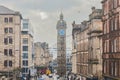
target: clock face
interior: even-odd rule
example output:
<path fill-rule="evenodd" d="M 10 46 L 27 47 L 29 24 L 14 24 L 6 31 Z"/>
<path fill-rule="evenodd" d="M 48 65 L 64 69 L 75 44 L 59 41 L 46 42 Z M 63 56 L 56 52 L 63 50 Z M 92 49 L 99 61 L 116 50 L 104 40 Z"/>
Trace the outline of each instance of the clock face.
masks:
<path fill-rule="evenodd" d="M 65 33 L 65 32 L 62 28 L 60 31 L 59 29 L 59 34 L 62 35 L 66 34 Z"/>

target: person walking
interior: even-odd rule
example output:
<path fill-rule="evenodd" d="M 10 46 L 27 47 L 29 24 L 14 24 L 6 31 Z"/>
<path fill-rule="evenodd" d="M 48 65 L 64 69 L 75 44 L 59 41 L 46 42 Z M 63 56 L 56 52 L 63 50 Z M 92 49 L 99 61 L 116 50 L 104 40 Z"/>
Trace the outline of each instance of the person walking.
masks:
<path fill-rule="evenodd" d="M 71 75 L 69 75 L 68 78 L 68 80 L 71 80 Z"/>
<path fill-rule="evenodd" d="M 58 80 L 58 74 L 57 76 L 54 72 L 53 76 L 53 80 Z"/>
<path fill-rule="evenodd" d="M 41 75 L 40 75 L 37 80 L 44 80 L 44 77 L 43 79 Z"/>

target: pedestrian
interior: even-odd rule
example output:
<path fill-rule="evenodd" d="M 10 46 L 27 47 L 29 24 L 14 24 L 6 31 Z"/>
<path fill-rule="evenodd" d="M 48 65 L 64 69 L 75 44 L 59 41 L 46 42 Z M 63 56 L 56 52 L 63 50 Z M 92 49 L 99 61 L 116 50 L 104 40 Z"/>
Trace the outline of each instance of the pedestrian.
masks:
<path fill-rule="evenodd" d="M 71 75 L 69 75 L 68 78 L 68 80 L 71 80 Z"/>
<path fill-rule="evenodd" d="M 54 72 L 53 76 L 53 80 L 58 80 L 58 77 Z"/>
<path fill-rule="evenodd" d="M 74 74 L 74 80 L 76 80 L 77 76 L 78 75 Z"/>
<path fill-rule="evenodd" d="M 72 74 L 71 80 L 74 80 L 74 76 L 75 77 L 73 73 Z"/>
<path fill-rule="evenodd" d="M 46 80 L 46 74 L 43 74 L 42 77 L 44 80 Z"/>
<path fill-rule="evenodd" d="M 44 77 L 43 79 L 41 75 L 40 75 L 37 80 L 44 80 Z"/>

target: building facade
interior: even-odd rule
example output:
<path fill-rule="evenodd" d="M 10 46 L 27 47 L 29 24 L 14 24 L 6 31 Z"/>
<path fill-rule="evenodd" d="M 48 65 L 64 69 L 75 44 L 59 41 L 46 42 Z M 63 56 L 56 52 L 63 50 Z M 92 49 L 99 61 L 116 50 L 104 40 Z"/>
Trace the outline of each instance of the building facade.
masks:
<path fill-rule="evenodd" d="M 119 80 L 120 78 L 120 34 L 119 36 L 120 28 L 120 6 L 119 8 L 120 4 L 120 0 L 102 0 L 103 12 L 103 35 L 102 40 L 103 38 L 102 46 L 103 44 L 103 52 L 102 56 L 103 60 L 103 76 L 105 80 Z"/>
<path fill-rule="evenodd" d="M 33 53 L 34 55 L 33 48 L 34 50 L 33 46 L 34 48 L 33 43 L 33 30 L 29 19 L 24 19 L 22 20 L 21 35 L 21 62 L 22 72 L 23 76 L 28 76 L 29 72 L 29 69 L 34 66 L 33 57 L 34 56 Z"/>
<path fill-rule="evenodd" d="M 72 59 L 71 51 L 67 51 L 66 56 L 66 71 L 71 71 L 72 70 L 72 66 L 71 57 Z"/>
<path fill-rule="evenodd" d="M 34 42 L 34 49 L 35 53 L 34 58 L 34 62 L 35 66 L 41 66 L 45 65 L 44 55 L 44 51 L 42 47 L 41 48 L 41 43 L 40 42 L 36 42 L 35 44 Z"/>
<path fill-rule="evenodd" d="M 35 53 L 34 58 L 35 62 L 34 60 L 35 66 L 44 66 L 48 67 L 49 66 L 49 62 L 52 61 L 52 57 L 49 52 L 49 47 L 47 43 L 46 42 L 40 43 L 42 42 L 36 42 L 35 44 L 34 42 L 34 47 Z"/>
<path fill-rule="evenodd" d="M 22 17 L 20 13 L 7 8 L 3 6 L 0 6 L 0 41 L 1 39 L 0 44 L 0 57 L 1 55 L 0 60 L 0 74 L 5 76 L 5 73 L 7 77 L 10 78 L 12 76 L 11 73 L 14 69 L 20 68 L 20 57 L 21 53 L 20 55 L 21 51 L 20 53 L 21 47 L 20 43 L 21 37 L 21 21 Z"/>
<path fill-rule="evenodd" d="M 58 67 L 57 71 L 60 76 L 66 75 L 66 30 L 67 26 L 66 28 L 66 23 L 63 19 L 63 15 L 61 12 L 60 17 L 60 19 L 57 23 L 57 28 L 56 26 L 57 30 L 57 55 Z"/>
<path fill-rule="evenodd" d="M 76 66 L 77 70 L 76 68 L 77 72 L 78 76 L 79 75 L 82 80 L 86 80 L 88 75 L 88 34 L 87 36 L 88 30 L 87 21 L 84 21 L 80 24 L 75 24 L 75 22 L 73 23 L 73 27 L 76 27 L 76 25 L 78 29 L 79 28 L 77 32 L 76 33 L 76 41 L 75 42 L 76 50 L 75 55 L 76 53 Z"/>
<path fill-rule="evenodd" d="M 49 51 L 49 47 L 48 43 L 44 42 L 41 44 L 42 49 L 43 47 L 44 53 L 44 62 L 46 66 L 49 66 L 49 62 L 51 61 L 51 56 Z"/>
<path fill-rule="evenodd" d="M 92 12 L 89 16 L 89 20 L 88 25 L 89 29 L 88 34 L 88 50 L 89 48 L 88 53 L 88 73 L 90 78 L 92 77 L 93 79 L 93 77 L 97 79 L 98 77 L 99 79 L 100 80 L 102 77 L 102 44 L 101 46 L 102 42 L 102 37 L 101 39 L 102 31 L 102 10 L 100 9 L 95 9 L 95 7 L 92 7 Z"/>
<path fill-rule="evenodd" d="M 76 57 L 77 53 L 77 37 L 76 36 L 77 34 L 80 30 L 80 25 L 76 24 L 75 25 L 75 20 L 72 25 L 73 29 L 72 30 L 72 60 L 71 58 L 72 66 L 72 73 L 76 74 L 77 72 L 77 55 Z"/>

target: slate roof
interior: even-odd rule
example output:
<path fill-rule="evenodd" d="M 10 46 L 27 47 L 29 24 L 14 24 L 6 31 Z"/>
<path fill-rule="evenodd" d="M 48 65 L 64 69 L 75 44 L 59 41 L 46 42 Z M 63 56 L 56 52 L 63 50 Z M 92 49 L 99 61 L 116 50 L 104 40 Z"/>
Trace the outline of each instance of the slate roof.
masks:
<path fill-rule="evenodd" d="M 21 18 L 22 20 L 22 16 L 18 11 L 14 11 L 4 6 L 1 6 L 0 4 L 0 15 L 19 15 Z"/>
<path fill-rule="evenodd" d="M 6 7 L 2 6 L 0 6 L 0 14 L 16 14 L 16 12 Z"/>

